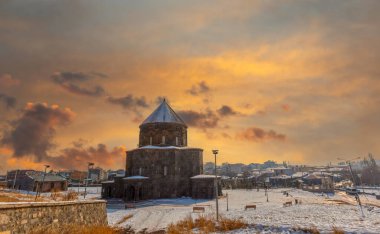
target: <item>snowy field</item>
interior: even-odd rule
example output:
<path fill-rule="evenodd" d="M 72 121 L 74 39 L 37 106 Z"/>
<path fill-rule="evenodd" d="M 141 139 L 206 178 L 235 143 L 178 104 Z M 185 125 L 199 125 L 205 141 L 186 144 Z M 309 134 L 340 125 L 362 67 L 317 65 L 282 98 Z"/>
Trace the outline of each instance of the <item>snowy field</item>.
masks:
<path fill-rule="evenodd" d="M 376 200 L 374 195 L 361 195 L 365 217 L 361 219 L 361 213 L 354 197 L 341 192 L 328 196 L 295 189 L 273 189 L 268 192 L 269 203 L 263 190 L 224 190 L 222 194 L 228 193 L 229 201 L 229 211 L 227 211 L 227 200 L 225 196 L 219 200 L 219 209 L 221 215 L 228 218 L 243 219 L 248 223 L 266 227 L 270 230 L 286 230 L 297 227 L 306 228 L 315 227 L 322 232 L 330 232 L 334 226 L 347 232 L 368 233 L 380 233 L 380 200 Z M 151 231 L 163 229 L 169 225 L 190 216 L 195 218 L 201 215 L 215 215 L 215 200 L 196 200 L 189 198 L 180 198 L 178 199 L 159 199 L 140 202 L 135 204 L 136 208 L 124 209 L 124 203 L 118 199 L 108 201 L 107 207 L 108 223 L 112 225 L 125 227 L 130 226 L 137 231 L 144 229 Z M 86 199 L 100 199 L 101 187 L 88 187 Z M 205 206 L 205 213 L 192 213 L 193 206 Z M 245 212 L 244 207 L 255 203 L 257 210 L 249 209 Z M 254 230 L 239 230 L 232 233 L 252 233 Z M 283 207 L 283 202 L 292 201 L 293 205 L 289 207 Z M 300 200 L 302 204 L 294 205 L 294 199 Z M 43 192 L 42 196 L 49 198 L 51 194 Z M 34 193 L 20 191 L 18 193 L 33 195 Z M 72 187 L 68 189 L 78 192 L 78 187 Z M 84 188 L 80 186 L 79 193 L 83 194 Z M 83 195 L 79 195 L 78 200 L 84 200 Z M 283 191 L 287 191 L 289 196 L 284 196 Z"/>
<path fill-rule="evenodd" d="M 339 192 L 332 196 L 323 196 L 300 190 L 294 189 L 286 190 L 290 194 L 288 198 L 281 192 L 285 189 L 275 189 L 269 192 L 269 202 L 267 202 L 263 189 L 258 192 L 255 190 L 224 190 L 224 194 L 228 193 L 229 197 L 229 211 L 226 211 L 226 198 L 221 198 L 219 201 L 220 214 L 229 218 L 241 218 L 251 224 L 255 224 L 273 227 L 289 228 L 294 227 L 316 227 L 322 232 L 330 232 L 334 226 L 349 232 L 368 233 L 380 233 L 380 201 L 376 200 L 373 196 L 361 196 L 362 201 L 365 205 L 364 210 L 365 218 L 361 220 L 361 213 L 354 198 L 342 192 Z M 190 215 L 195 218 L 199 215 L 213 215 L 215 211 L 215 201 L 195 200 L 188 198 L 182 198 L 180 199 L 161 199 L 144 202 L 137 204 L 137 208 L 124 210 L 122 203 L 118 208 L 117 204 L 110 204 L 108 210 L 108 220 L 110 225 L 131 226 L 136 230 L 141 230 L 145 228 L 152 231 L 165 228 L 171 223 L 178 221 Z M 200 206 L 204 206 L 206 210 L 205 214 L 193 213 L 191 208 L 195 205 Z M 256 204 L 257 210 L 251 209 L 245 211 L 244 207 L 249 204 Z M 283 203 L 287 201 L 293 201 L 293 206 L 287 207 L 283 207 Z M 302 204 L 298 205 L 294 205 L 294 198 L 301 200 Z M 126 216 L 132 216 L 124 222 L 119 222 Z M 241 232 L 247 233 L 247 230 L 241 230 Z"/>

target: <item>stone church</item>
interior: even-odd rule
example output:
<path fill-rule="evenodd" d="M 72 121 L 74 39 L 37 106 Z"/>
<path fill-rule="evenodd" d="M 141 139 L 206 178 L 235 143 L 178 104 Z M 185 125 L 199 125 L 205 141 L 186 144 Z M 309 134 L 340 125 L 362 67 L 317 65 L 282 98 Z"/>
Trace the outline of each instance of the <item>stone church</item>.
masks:
<path fill-rule="evenodd" d="M 165 198 L 190 197 L 197 198 L 211 198 L 215 197 L 215 192 L 214 187 L 215 177 L 211 175 L 203 175 L 203 149 L 187 146 L 188 139 L 187 132 L 188 127 L 185 123 L 174 111 L 165 100 L 156 109 L 139 127 L 140 128 L 138 148 L 130 150 L 126 152 L 126 172 L 125 176 L 116 176 L 113 181 L 107 181 L 102 183 L 102 198 L 121 198 L 127 201 L 135 201 L 148 199 Z M 218 191 L 221 195 L 220 185 Z"/>

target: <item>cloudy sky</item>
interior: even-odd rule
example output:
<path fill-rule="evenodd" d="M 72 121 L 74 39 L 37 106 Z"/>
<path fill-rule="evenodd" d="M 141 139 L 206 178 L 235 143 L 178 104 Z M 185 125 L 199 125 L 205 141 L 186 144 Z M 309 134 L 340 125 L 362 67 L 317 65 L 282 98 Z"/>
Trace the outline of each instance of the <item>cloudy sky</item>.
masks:
<path fill-rule="evenodd" d="M 138 142 L 138 126 L 156 107 L 164 96 L 189 125 L 189 145 L 204 148 L 204 162 L 212 159 L 211 148 L 220 149 L 219 162 L 262 162 L 269 159 L 301 164 L 318 164 L 337 163 L 336 157 L 351 158 L 373 153 L 377 159 L 380 155 L 380 42 L 380 0 L 274 1 L 108 1 L 2 0 L 0 6 L 0 171 L 16 168 L 41 168 L 42 163 L 50 163 L 54 169 L 84 168 L 89 160 L 105 168 L 123 168 L 125 150 L 135 148 Z"/>

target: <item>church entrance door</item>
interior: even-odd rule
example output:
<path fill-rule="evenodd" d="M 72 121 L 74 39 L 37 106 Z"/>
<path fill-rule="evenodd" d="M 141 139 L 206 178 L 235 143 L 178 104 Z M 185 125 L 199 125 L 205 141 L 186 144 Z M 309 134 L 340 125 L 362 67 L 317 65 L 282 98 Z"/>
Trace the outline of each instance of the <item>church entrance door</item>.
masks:
<path fill-rule="evenodd" d="M 135 195 L 135 191 L 136 191 L 134 186 L 130 186 L 128 187 L 127 200 L 129 201 L 133 201 L 137 200 L 134 198 L 136 198 Z"/>

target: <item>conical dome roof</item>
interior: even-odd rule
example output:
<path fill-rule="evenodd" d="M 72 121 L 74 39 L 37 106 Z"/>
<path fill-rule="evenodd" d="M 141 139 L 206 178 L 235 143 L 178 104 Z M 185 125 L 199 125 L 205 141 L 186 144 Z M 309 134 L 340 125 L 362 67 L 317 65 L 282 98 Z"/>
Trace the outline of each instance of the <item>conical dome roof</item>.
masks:
<path fill-rule="evenodd" d="M 149 123 L 176 123 L 181 124 L 187 126 L 184 122 L 174 111 L 168 104 L 165 99 L 164 99 L 162 103 L 158 106 L 156 110 L 143 121 L 142 125 Z"/>

